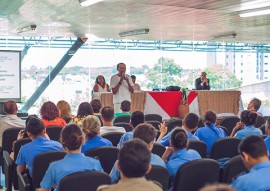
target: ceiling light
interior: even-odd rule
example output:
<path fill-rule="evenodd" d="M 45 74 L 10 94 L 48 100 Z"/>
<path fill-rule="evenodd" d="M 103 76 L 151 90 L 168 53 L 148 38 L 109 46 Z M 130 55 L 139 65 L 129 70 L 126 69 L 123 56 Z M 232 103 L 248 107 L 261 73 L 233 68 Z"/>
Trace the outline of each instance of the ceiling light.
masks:
<path fill-rule="evenodd" d="M 227 32 L 229 33 L 225 33 L 213 36 L 212 39 L 221 39 L 232 38 L 236 38 L 237 34 L 236 32 Z"/>
<path fill-rule="evenodd" d="M 79 4 L 80 2 L 81 6 L 86 7 L 97 3 L 102 1 L 104 0 L 79 0 Z"/>
<path fill-rule="evenodd" d="M 148 34 L 149 33 L 149 29 L 138 29 L 140 30 L 136 30 L 124 32 L 120 32 L 119 35 L 121 37 L 132 36 L 144 34 Z"/>
<path fill-rule="evenodd" d="M 30 25 L 28 26 L 27 26 L 17 29 L 17 33 L 21 33 L 25 32 L 32 31 L 36 30 L 37 25 Z"/>
<path fill-rule="evenodd" d="M 252 17 L 257 16 L 266 15 L 270 14 L 270 6 L 267 7 L 259 8 L 246 10 L 242 11 L 239 12 L 239 16 L 242 17 Z"/>

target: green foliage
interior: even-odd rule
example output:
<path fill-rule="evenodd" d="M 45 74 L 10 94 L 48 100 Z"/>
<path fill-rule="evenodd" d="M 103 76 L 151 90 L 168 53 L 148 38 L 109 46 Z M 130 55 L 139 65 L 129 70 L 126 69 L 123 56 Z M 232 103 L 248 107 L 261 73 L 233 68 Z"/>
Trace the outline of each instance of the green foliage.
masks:
<path fill-rule="evenodd" d="M 180 86 L 181 79 L 180 81 L 182 69 L 179 65 L 175 64 L 173 59 L 161 57 L 158 61 L 158 63 L 154 65 L 154 68 L 148 70 L 147 76 L 149 80 L 149 82 L 147 86 L 148 89 L 159 88 L 165 88 L 171 85 Z"/>

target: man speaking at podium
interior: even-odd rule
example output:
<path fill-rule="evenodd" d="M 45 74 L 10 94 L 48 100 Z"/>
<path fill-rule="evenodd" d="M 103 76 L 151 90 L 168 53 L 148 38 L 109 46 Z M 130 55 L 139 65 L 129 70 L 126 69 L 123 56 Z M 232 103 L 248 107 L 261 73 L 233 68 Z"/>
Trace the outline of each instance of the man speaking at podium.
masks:
<path fill-rule="evenodd" d="M 202 72 L 201 75 L 201 77 L 200 77 L 195 80 L 195 84 L 196 90 L 210 90 L 210 82 L 208 78 L 206 78 L 206 74 L 207 76 L 206 72 Z"/>

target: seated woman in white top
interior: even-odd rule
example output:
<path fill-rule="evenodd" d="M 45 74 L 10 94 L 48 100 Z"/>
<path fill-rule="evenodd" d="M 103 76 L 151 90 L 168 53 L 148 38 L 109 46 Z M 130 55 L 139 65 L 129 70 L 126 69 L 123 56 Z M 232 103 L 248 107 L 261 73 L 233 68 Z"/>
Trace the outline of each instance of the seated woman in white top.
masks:
<path fill-rule="evenodd" d="M 111 92 L 111 91 L 108 84 L 106 82 L 104 76 L 100 75 L 96 77 L 96 82 L 93 89 L 94 92 Z"/>

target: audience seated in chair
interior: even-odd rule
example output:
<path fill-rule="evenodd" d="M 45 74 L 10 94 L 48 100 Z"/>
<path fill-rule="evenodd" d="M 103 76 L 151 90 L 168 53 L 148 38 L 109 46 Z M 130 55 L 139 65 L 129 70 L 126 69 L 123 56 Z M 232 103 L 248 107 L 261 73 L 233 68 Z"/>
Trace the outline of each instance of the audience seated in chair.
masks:
<path fill-rule="evenodd" d="M 68 124 L 73 116 L 71 113 L 71 108 L 69 104 L 69 103 L 64 100 L 60 100 L 59 102 L 58 100 L 57 106 L 59 110 L 60 115 L 59 116 L 66 121 L 67 125 Z"/>
<path fill-rule="evenodd" d="M 144 178 L 145 174 L 149 173 L 151 169 L 151 165 L 150 162 L 151 158 L 151 154 L 149 149 L 146 144 L 141 140 L 137 139 L 133 139 L 133 140 L 126 142 L 122 148 L 119 153 L 119 160 L 117 163 L 117 168 L 120 172 L 121 177 L 121 181 L 114 185 L 104 185 L 99 187 L 96 191 L 122 191 L 126 190 L 133 191 L 147 190 L 156 191 L 162 191 L 162 188 L 158 185 L 151 181 L 148 181 Z"/>
<path fill-rule="evenodd" d="M 45 128 L 44 124 L 40 119 L 36 118 L 32 118 L 27 124 L 26 129 L 26 131 L 29 137 L 29 138 L 33 141 L 29 143 L 22 146 L 20 150 L 17 158 L 15 163 L 18 165 L 18 170 L 22 173 L 26 171 L 26 168 L 28 168 L 30 176 L 32 176 L 32 168 L 34 157 L 41 153 L 48 151 L 59 150 L 63 150 L 63 149 L 62 145 L 58 142 L 50 140 L 45 139 Z"/>
<path fill-rule="evenodd" d="M 243 140 L 242 141 L 239 146 L 239 151 L 242 157 L 242 159 L 246 167 L 249 171 L 249 172 L 238 177 L 232 182 L 231 186 L 237 190 L 240 191 L 263 191 L 270 190 L 270 162 L 268 158 L 267 148 L 266 147 L 265 143 L 261 137 L 252 135 L 248 137 Z"/>
<path fill-rule="evenodd" d="M 52 102 L 50 101 L 44 102 L 40 109 L 40 112 L 41 118 L 45 126 L 62 126 L 62 127 L 66 125 L 66 121 L 63 119 L 59 117 L 59 110 L 56 105 Z"/>
<path fill-rule="evenodd" d="M 91 105 L 89 104 L 91 103 L 85 102 L 81 102 L 79 106 L 77 111 L 77 115 L 71 119 L 69 123 L 74 123 L 81 127 L 82 123 L 86 116 L 91 115 L 93 115 L 93 110 Z"/>
<path fill-rule="evenodd" d="M 248 110 L 254 113 L 256 113 L 258 114 L 256 115 L 263 116 L 263 114 L 259 112 L 258 111 L 261 105 L 261 100 L 260 100 L 257 98 L 253 98 L 249 103 L 247 109 Z"/>
<path fill-rule="evenodd" d="M 188 136 L 188 140 L 199 140 L 199 138 L 191 133 L 196 130 L 199 121 L 199 117 L 194 113 L 190 113 L 185 116 L 185 117 L 182 121 L 182 128 L 186 130 Z M 159 139 L 156 141 L 160 144 L 164 146 L 169 146 L 170 144 L 170 140 L 171 132 L 165 133 L 164 135 L 164 132 L 160 131 L 161 133 Z M 164 125 L 163 123 L 162 125 Z"/>
<path fill-rule="evenodd" d="M 114 117 L 114 109 L 110 106 L 106 106 L 102 108 L 101 113 L 101 118 L 103 125 L 100 129 L 100 135 L 102 135 L 106 133 L 115 132 L 126 133 L 125 129 L 122 127 L 113 126 L 113 122 L 112 121 Z"/>
<path fill-rule="evenodd" d="M 213 111 L 209 110 L 205 112 L 203 117 L 203 121 L 205 125 L 205 127 L 198 128 L 195 133 L 194 135 L 198 137 L 201 141 L 205 142 L 207 146 L 207 156 L 209 156 L 213 144 L 217 139 L 226 137 L 226 134 L 224 130 L 215 126 L 215 124 L 217 117 L 215 113 Z"/>
<path fill-rule="evenodd" d="M 10 101 L 6 101 L 3 106 L 3 110 L 6 114 L 6 116 L 0 119 L 0 146 L 2 146 L 2 139 L 4 130 L 10 128 L 17 127 L 24 128 L 25 126 L 25 124 L 23 120 L 18 117 L 17 117 L 16 113 L 17 115 L 18 108 L 16 102 L 9 100 Z"/>
<path fill-rule="evenodd" d="M 49 190 L 56 185 L 56 190 L 62 178 L 68 175 L 76 172 L 89 171 L 95 170 L 96 171 L 103 171 L 103 170 L 99 161 L 95 159 L 88 157 L 81 153 L 81 147 L 84 140 L 84 136 L 82 131 L 78 125 L 74 124 L 69 124 L 62 129 L 61 136 L 61 142 L 67 153 L 64 159 L 51 163 L 41 183 L 41 191 Z"/>
<path fill-rule="evenodd" d="M 266 144 L 269 156 L 269 160 L 270 158 L 270 117 L 268 117 L 265 125 L 265 131 L 267 135 L 267 136 L 264 140 Z"/>
<path fill-rule="evenodd" d="M 133 112 L 131 116 L 130 123 L 129 123 L 130 125 L 133 129 L 134 130 L 136 126 L 140 124 L 145 122 L 145 118 L 143 113 L 140 111 L 137 111 Z M 118 147 L 121 148 L 122 148 L 123 144 L 127 141 L 133 139 L 133 137 L 134 131 L 129 131 L 131 132 L 127 132 L 123 134 L 118 144 Z"/>
<path fill-rule="evenodd" d="M 167 148 L 162 157 L 163 161 L 165 162 L 171 178 L 171 184 L 173 184 L 174 178 L 176 174 L 176 173 L 181 166 L 182 165 L 187 162 L 198 159 L 202 159 L 201 158 L 200 154 L 196 151 L 191 149 L 187 150 L 188 142 L 188 136 L 185 130 L 180 128 L 177 128 L 172 131 L 170 141 L 171 146 Z"/>
<path fill-rule="evenodd" d="M 100 116 L 101 115 L 100 111 L 102 107 L 102 104 L 100 99 L 93 99 L 93 101 L 92 99 L 90 103 L 91 105 L 93 110 L 93 114 L 97 116 Z"/>
<path fill-rule="evenodd" d="M 82 153 L 85 153 L 87 150 L 103 146 L 112 146 L 112 144 L 109 140 L 104 138 L 99 135 L 100 133 L 100 122 L 98 117 L 94 115 L 88 115 L 84 120 L 82 124 L 82 130 L 84 133 L 86 141 L 82 146 Z"/>
<path fill-rule="evenodd" d="M 131 111 L 131 102 L 127 100 L 125 100 L 121 102 L 121 106 L 120 108 L 122 112 L 116 113 L 114 114 L 114 118 L 117 118 L 119 116 L 131 116 L 130 109 Z"/>
<path fill-rule="evenodd" d="M 153 149 L 154 140 L 156 136 L 156 129 L 150 124 L 146 123 L 142 123 L 137 126 L 134 131 L 134 138 L 137 138 L 142 140 L 147 144 L 150 151 Z M 165 163 L 163 161 L 158 155 L 151 153 L 151 157 L 150 164 L 153 165 L 158 165 L 164 167 L 165 167 Z M 120 174 L 116 166 L 117 162 L 116 162 L 110 174 L 111 178 L 113 183 L 115 183 L 119 180 L 120 176 Z"/>
<path fill-rule="evenodd" d="M 231 137 L 236 137 L 241 139 L 245 139 L 247 137 L 251 135 L 255 135 L 259 136 L 263 134 L 262 133 L 261 130 L 254 127 L 253 125 L 255 124 L 257 117 L 257 113 L 252 112 L 248 110 L 246 110 L 242 112 L 240 118 L 240 122 L 237 123 L 233 130 L 231 134 Z"/>

